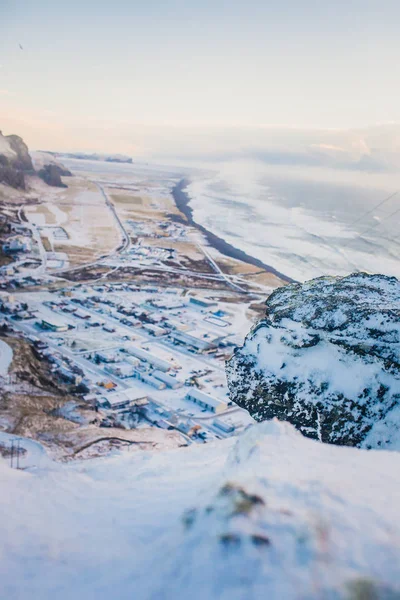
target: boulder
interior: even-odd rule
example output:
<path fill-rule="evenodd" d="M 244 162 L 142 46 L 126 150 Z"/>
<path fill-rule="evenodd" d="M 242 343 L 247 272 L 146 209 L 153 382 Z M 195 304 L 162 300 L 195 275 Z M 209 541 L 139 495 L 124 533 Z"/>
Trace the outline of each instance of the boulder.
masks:
<path fill-rule="evenodd" d="M 394 277 L 358 273 L 344 277 L 323 277 L 301 284 L 291 284 L 277 290 L 268 298 L 266 316 L 250 331 L 242 348 L 237 348 L 227 365 L 227 376 L 231 399 L 240 406 L 248 410 L 258 422 L 276 417 L 290 422 L 306 436 L 335 444 L 380 448 L 400 449 L 400 282 Z"/>

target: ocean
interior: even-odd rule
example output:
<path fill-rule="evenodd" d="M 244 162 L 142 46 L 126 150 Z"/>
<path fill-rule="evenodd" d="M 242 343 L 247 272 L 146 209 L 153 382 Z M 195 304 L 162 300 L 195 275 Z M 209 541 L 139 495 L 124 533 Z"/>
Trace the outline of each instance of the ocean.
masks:
<path fill-rule="evenodd" d="M 190 185 L 186 188 L 195 221 L 232 245 L 271 266 L 285 275 L 299 281 L 323 275 L 344 275 L 356 271 L 377 272 L 400 277 L 400 237 L 399 233 L 400 207 L 399 178 L 394 175 L 295 167 L 272 167 L 256 161 L 232 161 L 211 166 L 203 175 L 192 176 Z"/>

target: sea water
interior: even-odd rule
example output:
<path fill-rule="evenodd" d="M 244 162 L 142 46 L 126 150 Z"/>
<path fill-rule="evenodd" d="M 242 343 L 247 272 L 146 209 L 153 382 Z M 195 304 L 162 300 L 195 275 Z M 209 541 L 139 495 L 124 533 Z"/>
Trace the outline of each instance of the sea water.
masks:
<path fill-rule="evenodd" d="M 215 165 L 204 174 L 193 177 L 187 189 L 194 220 L 228 242 L 292 278 L 300 281 L 327 274 L 342 275 L 357 271 L 375 272 L 400 276 L 400 193 L 395 193 L 400 183 L 397 177 L 385 174 L 291 167 L 272 167 L 256 161 L 233 161 Z M 381 201 L 393 194 L 395 195 L 380 206 Z"/>

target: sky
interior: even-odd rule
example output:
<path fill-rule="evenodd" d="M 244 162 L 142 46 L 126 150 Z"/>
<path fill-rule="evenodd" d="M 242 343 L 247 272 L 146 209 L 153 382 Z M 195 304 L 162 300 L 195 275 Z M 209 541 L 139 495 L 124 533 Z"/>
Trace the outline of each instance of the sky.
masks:
<path fill-rule="evenodd" d="M 0 0 L 0 128 L 5 133 L 21 133 L 34 148 L 104 150 L 112 144 L 114 151 L 147 152 L 165 135 L 166 144 L 174 130 L 182 141 L 198 130 L 261 129 L 269 126 L 302 129 L 356 128 L 383 122 L 400 122 L 400 81 L 398 77 L 400 2 L 395 0 L 151 0 Z"/>

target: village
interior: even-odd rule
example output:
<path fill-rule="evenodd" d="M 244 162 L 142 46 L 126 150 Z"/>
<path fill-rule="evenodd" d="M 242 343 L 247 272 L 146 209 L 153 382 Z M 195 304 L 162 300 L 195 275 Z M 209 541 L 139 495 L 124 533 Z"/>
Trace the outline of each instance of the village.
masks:
<path fill-rule="evenodd" d="M 88 172 L 68 178 L 68 190 L 46 191 L 39 199 L 10 204 L 2 209 L 0 284 L 0 327 L 5 343 L 10 336 L 25 340 L 50 381 L 49 385 L 60 388 L 53 400 L 52 409 L 41 409 L 41 401 L 27 408 L 25 397 L 9 401 L 9 416 L 3 416 L 3 431 L 22 431 L 48 443 L 78 452 L 89 442 L 100 438 L 93 430 L 108 432 L 114 439 L 147 431 L 165 430 L 175 436 L 174 444 L 202 443 L 239 434 L 252 420 L 248 413 L 229 401 L 224 364 L 262 312 L 262 299 L 281 281 L 259 268 L 221 255 L 175 206 L 171 191 L 177 181 L 169 173 L 135 165 L 126 177 L 113 171 L 109 173 Z M 40 423 L 50 416 L 69 420 L 77 429 L 72 429 L 66 442 L 65 422 L 48 424 L 53 434 L 44 438 Z M 15 387 L 4 380 L 3 391 L 12 395 Z M 34 434 L 30 425 L 32 409 L 35 416 Z M 59 394 L 69 396 L 61 401 Z"/>
<path fill-rule="evenodd" d="M 230 402 L 227 393 L 224 369 L 224 362 L 239 341 L 235 333 L 238 322 L 245 320 L 242 307 L 234 304 L 224 304 L 202 294 L 185 294 L 179 289 L 160 290 L 155 287 L 140 288 L 127 284 L 79 285 L 55 292 L 44 291 L 12 293 L 2 292 L 0 296 L 0 307 L 6 324 L 22 334 L 32 343 L 39 358 L 52 363 L 52 371 L 62 380 L 75 386 L 77 391 L 90 406 L 94 407 L 103 427 L 119 426 L 127 429 L 137 427 L 141 422 L 161 428 L 178 430 L 191 440 L 202 442 L 237 434 L 252 421 L 247 413 Z"/>

